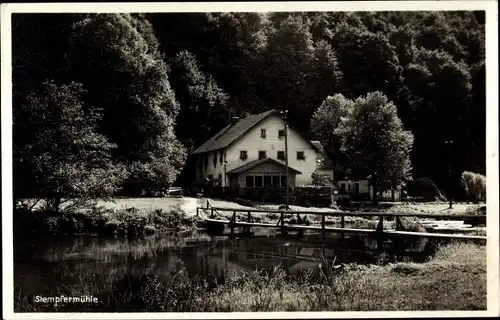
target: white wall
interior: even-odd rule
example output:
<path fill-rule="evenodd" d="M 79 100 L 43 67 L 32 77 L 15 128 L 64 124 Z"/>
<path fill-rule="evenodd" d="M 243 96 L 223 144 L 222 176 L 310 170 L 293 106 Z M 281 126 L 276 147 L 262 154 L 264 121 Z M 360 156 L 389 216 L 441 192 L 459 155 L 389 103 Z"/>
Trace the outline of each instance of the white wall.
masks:
<path fill-rule="evenodd" d="M 284 128 L 284 123 L 282 119 L 276 115 L 272 115 L 247 132 L 245 136 L 229 147 L 227 151 L 227 172 L 244 164 L 257 159 L 259 150 L 266 151 L 266 157 L 282 161 L 277 159 L 277 151 L 285 151 L 285 139 L 278 139 L 278 131 Z M 317 157 L 316 152 L 308 142 L 303 139 L 293 130 L 288 130 L 288 162 L 289 166 L 303 173 L 296 176 L 296 185 L 307 184 L 312 184 L 311 174 L 315 171 L 317 165 L 316 161 Z M 306 159 L 304 160 L 297 160 L 296 155 L 296 151 L 303 151 Z M 246 160 L 240 160 L 240 150 L 246 150 L 248 157 Z M 266 139 L 261 138 L 261 129 L 266 129 Z"/>
<path fill-rule="evenodd" d="M 359 194 L 369 194 L 370 199 L 373 199 L 373 192 L 372 188 L 369 184 L 369 180 L 361 180 L 357 181 L 349 180 L 339 180 L 338 182 L 339 190 L 341 187 L 342 182 L 346 185 L 345 190 L 354 195 L 355 191 L 355 183 L 359 183 Z M 381 195 L 381 199 L 378 200 L 384 200 L 388 201 L 392 200 L 392 192 L 389 190 L 385 190 Z M 394 190 L 394 201 L 401 201 L 401 194 L 400 190 Z M 348 188 L 350 184 L 350 189 Z"/>
<path fill-rule="evenodd" d="M 222 175 L 222 183 L 224 183 L 224 164 L 221 164 L 219 160 L 221 150 L 216 151 L 207 154 L 199 155 L 198 154 L 196 164 L 196 183 L 202 183 L 209 175 L 213 175 L 213 179 L 218 179 L 219 175 Z M 208 161 L 207 170 L 205 170 L 204 163 L 204 157 L 208 156 Z M 217 157 L 217 162 L 214 168 L 213 157 L 216 153 Z M 200 173 L 199 169 L 200 161 L 202 164 L 202 172 Z M 230 179 L 226 178 L 226 184 L 229 185 L 229 180 Z M 230 170 L 229 164 L 226 172 Z M 223 161 L 224 162 L 224 157 Z"/>

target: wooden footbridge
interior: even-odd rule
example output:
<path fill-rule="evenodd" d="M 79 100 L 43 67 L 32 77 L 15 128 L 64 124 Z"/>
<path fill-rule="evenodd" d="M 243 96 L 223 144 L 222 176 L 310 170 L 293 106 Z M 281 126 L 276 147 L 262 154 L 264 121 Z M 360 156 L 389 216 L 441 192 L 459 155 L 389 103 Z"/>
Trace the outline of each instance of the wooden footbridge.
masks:
<path fill-rule="evenodd" d="M 345 234 L 362 234 L 376 237 L 378 245 L 380 248 L 386 239 L 393 239 L 397 237 L 416 237 L 450 239 L 472 240 L 478 242 L 486 242 L 486 236 L 467 235 L 426 232 L 415 232 L 406 230 L 401 220 L 404 217 L 412 217 L 424 219 L 445 220 L 454 220 L 473 221 L 477 224 L 486 224 L 486 216 L 470 215 L 445 215 L 410 213 L 380 212 L 327 212 L 276 210 L 240 209 L 223 208 L 211 207 L 207 201 L 207 208 L 197 207 L 197 216 L 203 216 L 208 228 L 218 230 L 222 232 L 227 225 L 233 236 L 236 228 L 244 228 L 245 232 L 249 234 L 251 227 L 271 228 L 275 229 L 285 234 L 289 231 L 297 231 L 302 232 L 308 230 L 320 232 L 324 240 L 327 232 L 340 233 L 343 239 Z M 378 223 L 376 229 L 363 229 L 346 227 L 345 217 L 378 218 Z M 290 216 L 297 216 L 297 221 L 304 220 L 301 216 L 312 215 L 321 215 L 321 224 L 309 225 L 285 223 L 285 217 Z M 264 214 L 268 216 L 273 214 L 279 217 L 277 223 L 272 223 L 256 222 L 255 216 Z M 340 217 L 340 227 L 327 226 L 326 217 Z M 395 229 L 391 230 L 384 229 L 384 220 L 389 221 L 395 221 Z"/>

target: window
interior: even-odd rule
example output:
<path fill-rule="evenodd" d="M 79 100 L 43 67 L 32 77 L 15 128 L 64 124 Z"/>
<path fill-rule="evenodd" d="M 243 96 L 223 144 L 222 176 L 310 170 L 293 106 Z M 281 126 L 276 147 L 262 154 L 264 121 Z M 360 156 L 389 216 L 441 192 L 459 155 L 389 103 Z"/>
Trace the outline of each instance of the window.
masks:
<path fill-rule="evenodd" d="M 255 187 L 262 187 L 263 185 L 263 177 L 261 176 L 255 176 Z"/>
<path fill-rule="evenodd" d="M 199 172 L 201 173 L 203 170 L 203 159 L 200 158 L 198 162 L 199 164 Z"/>
<path fill-rule="evenodd" d="M 278 188 L 280 185 L 280 176 L 272 176 L 272 181 L 273 187 Z"/>
<path fill-rule="evenodd" d="M 222 174 L 219 174 L 218 176 L 218 180 L 221 184 L 222 180 Z"/>
<path fill-rule="evenodd" d="M 278 151 L 277 154 L 277 159 L 280 160 L 285 160 L 285 152 L 283 151 Z"/>
<path fill-rule="evenodd" d="M 222 166 L 223 163 L 223 151 L 220 151 L 219 161 Z"/>
<path fill-rule="evenodd" d="M 246 176 L 246 187 L 254 187 L 254 176 Z"/>
<path fill-rule="evenodd" d="M 209 176 L 208 174 L 208 178 L 211 182 L 213 180 L 213 176 L 211 173 Z"/>
<path fill-rule="evenodd" d="M 281 139 L 285 137 L 285 131 L 284 129 L 280 129 L 278 132 L 278 138 Z"/>
<path fill-rule="evenodd" d="M 343 191 L 346 191 L 346 188 L 344 187 L 346 187 L 345 184 L 346 183 L 341 183 L 341 188 L 339 188 Z"/>
<path fill-rule="evenodd" d="M 272 187 L 272 176 L 264 176 L 264 187 Z"/>
<path fill-rule="evenodd" d="M 266 136 L 266 129 L 261 129 L 261 138 L 264 138 L 265 140 Z"/>
<path fill-rule="evenodd" d="M 262 159 L 266 158 L 266 151 L 259 151 L 258 155 L 258 159 Z"/>
<path fill-rule="evenodd" d="M 213 156 L 213 165 L 215 169 L 217 165 L 217 153 L 215 152 Z"/>
<path fill-rule="evenodd" d="M 303 151 L 298 151 L 297 154 L 297 160 L 305 160 L 305 156 Z"/>
<path fill-rule="evenodd" d="M 204 164 L 205 172 L 208 168 L 208 156 L 206 155 L 204 157 L 203 155 L 204 162 Z"/>
<path fill-rule="evenodd" d="M 247 152 L 246 150 L 242 150 L 241 152 L 240 150 L 240 159 L 245 160 L 247 159 Z"/>
<path fill-rule="evenodd" d="M 286 176 L 280 176 L 281 182 L 280 180 L 281 184 L 281 187 L 286 187 L 287 183 L 286 182 Z"/>

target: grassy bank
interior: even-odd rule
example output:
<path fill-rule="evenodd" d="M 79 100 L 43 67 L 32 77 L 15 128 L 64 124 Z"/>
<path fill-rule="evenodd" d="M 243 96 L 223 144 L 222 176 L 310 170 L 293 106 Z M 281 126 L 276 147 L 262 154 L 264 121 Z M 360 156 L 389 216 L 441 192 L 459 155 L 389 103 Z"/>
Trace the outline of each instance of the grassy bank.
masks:
<path fill-rule="evenodd" d="M 430 310 L 478 310 L 486 308 L 486 250 L 484 246 L 461 243 L 453 243 L 439 248 L 436 254 L 423 264 L 403 263 L 379 265 L 345 265 L 339 269 L 335 269 L 328 265 L 293 276 L 288 275 L 280 268 L 248 274 L 242 274 L 226 279 L 225 283 L 214 287 L 199 278 L 193 278 L 182 272 L 166 280 L 162 280 L 156 275 L 139 277 L 130 275 L 114 281 L 112 285 L 103 286 L 101 281 L 82 281 L 80 286 L 70 288 L 61 286 L 60 294 L 69 296 L 92 295 L 99 298 L 99 304 L 48 304 L 34 303 L 31 295 L 16 291 L 15 309 L 20 312 L 39 311 L 110 311 L 217 312 L 240 311 L 328 311 L 347 310 L 351 311 Z"/>
<path fill-rule="evenodd" d="M 83 211 L 61 212 L 57 213 L 43 210 L 26 211 L 17 209 L 14 213 L 14 235 L 48 236 L 71 235 L 129 236 L 133 237 L 161 232 L 190 230 L 197 227 L 199 220 L 196 216 L 187 215 L 179 207 L 170 211 L 164 211 L 160 209 L 143 209 L 139 210 L 134 208 L 126 209 L 108 209 L 101 207 L 96 207 Z"/>

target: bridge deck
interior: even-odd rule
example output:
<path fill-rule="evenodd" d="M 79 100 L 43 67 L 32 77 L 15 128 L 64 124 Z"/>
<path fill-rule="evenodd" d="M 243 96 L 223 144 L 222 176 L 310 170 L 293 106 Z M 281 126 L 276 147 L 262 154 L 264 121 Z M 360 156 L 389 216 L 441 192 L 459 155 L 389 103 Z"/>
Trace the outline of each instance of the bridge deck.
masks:
<path fill-rule="evenodd" d="M 311 212 L 295 211 L 273 210 L 239 209 L 221 208 L 212 207 L 208 208 L 197 208 L 197 214 L 199 214 L 199 210 L 207 210 L 211 212 L 210 218 L 205 218 L 204 221 L 213 224 L 229 225 L 233 234 L 234 228 L 241 227 L 249 228 L 252 227 L 263 227 L 279 229 L 283 232 L 290 230 L 310 230 L 319 231 L 323 233 L 330 232 L 365 234 L 374 234 L 381 240 L 389 235 L 434 238 L 441 238 L 486 241 L 487 236 L 464 235 L 424 232 L 417 232 L 405 231 L 400 219 L 402 217 L 433 218 L 434 219 L 474 219 L 485 220 L 486 216 L 456 215 L 441 215 L 406 213 L 376 212 Z M 377 229 L 368 229 L 346 228 L 344 221 L 345 216 L 364 216 L 379 217 L 379 221 Z M 321 225 L 309 225 L 289 224 L 283 222 L 285 213 L 287 215 L 304 215 L 309 214 L 322 215 Z M 266 223 L 254 222 L 251 213 L 279 213 L 280 217 L 277 223 Z M 341 216 L 341 227 L 326 227 L 325 216 Z M 384 217 L 396 218 L 396 230 L 383 230 L 383 224 Z M 232 216 L 229 220 L 226 218 L 214 219 L 215 213 L 221 214 L 218 211 L 231 212 Z M 248 221 L 237 221 L 237 213 L 244 214 L 248 217 Z"/>

